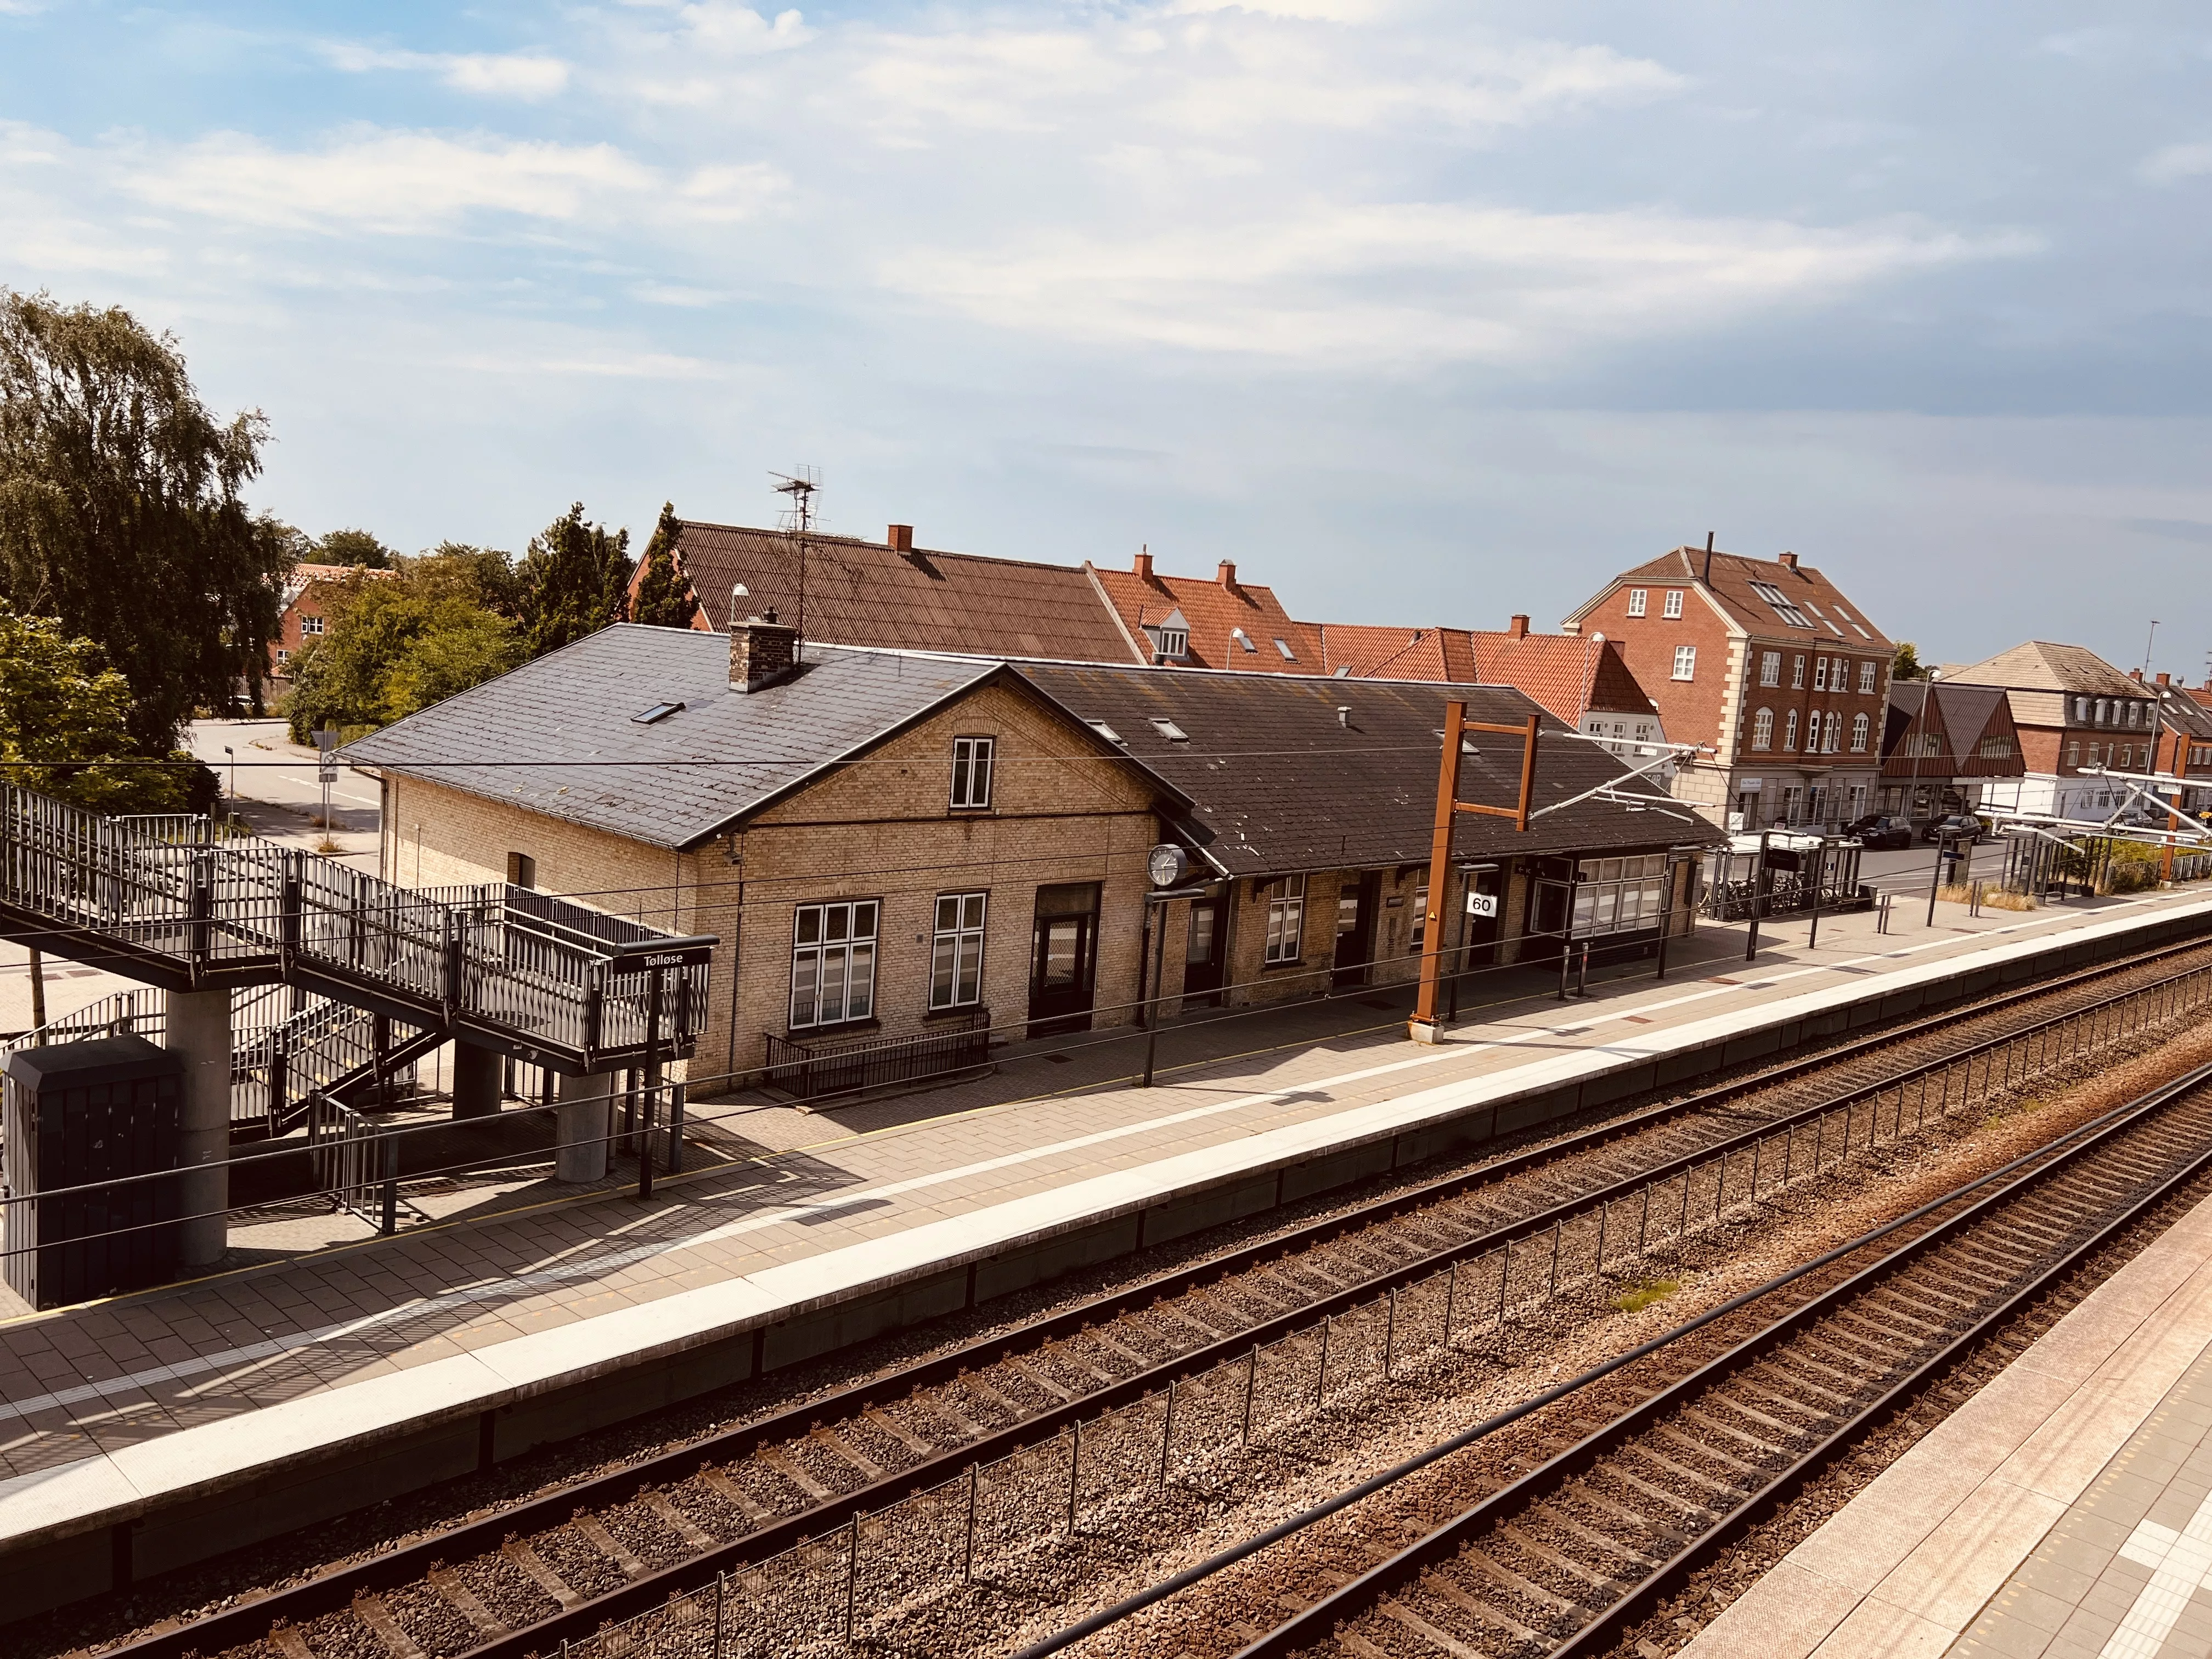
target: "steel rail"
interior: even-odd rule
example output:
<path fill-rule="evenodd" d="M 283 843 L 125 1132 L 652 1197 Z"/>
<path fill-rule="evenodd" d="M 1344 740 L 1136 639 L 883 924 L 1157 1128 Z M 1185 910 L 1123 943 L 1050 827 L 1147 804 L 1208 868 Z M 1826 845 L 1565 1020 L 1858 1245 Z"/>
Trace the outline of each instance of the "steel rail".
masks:
<path fill-rule="evenodd" d="M 1281 1659 L 1330 1641 L 1343 1620 L 1369 1611 L 1381 1599 L 1456 1553 L 1462 1545 L 1525 1498 L 1554 1491 L 1717 1381 L 1732 1376 L 1929 1253 L 1988 1220 L 1994 1210 L 2040 1187 L 2212 1080 L 2211 1065 L 2157 1088 L 2006 1166 L 2037 1165 L 1760 1329 L 1714 1359 L 1657 1392 L 1237 1651 L 1235 1659 Z M 1607 1649 L 1709 1555 L 1782 1500 L 1872 1421 L 1923 1387 L 1961 1352 L 1980 1340 L 2148 1210 L 2212 1164 L 2212 1146 L 2207 1146 L 2131 1200 L 2079 1241 L 1863 1404 L 1575 1632 L 1551 1649 L 1551 1659 L 1585 1659 Z M 1863 1248 L 1879 1234 L 1869 1234 L 1850 1248 Z"/>
<path fill-rule="evenodd" d="M 1109 1320 L 1620 1139 L 1854 1061 L 1973 1017 L 1998 1012 L 2205 946 L 2201 939 L 2173 944 L 2016 989 L 1970 1008 L 1924 1018 L 1606 1122 L 1182 1267 L 625 1466 L 563 1484 L 530 1499 L 106 1650 L 102 1659 L 183 1659 L 263 1639 L 277 1623 L 300 1624 L 349 1606 L 357 1595 L 424 1581 L 432 1565 L 495 1552 L 509 1535 L 527 1535 L 568 1522 L 579 1507 L 608 1507 L 806 1432 L 813 1423 L 846 1419 Z M 1681 1170 L 1979 1055 L 2155 992 L 2157 984 L 2110 994 L 1771 1119 L 1484 1233 L 1417 1256 L 1361 1282 L 1147 1367 L 1139 1372 L 834 1497 L 468 1650 L 465 1659 L 518 1659 L 690 1589 L 742 1559 L 767 1557 L 893 1501 L 911 1488 L 1063 1431 L 1069 1425 L 1140 1398 L 1179 1376 L 1334 1316 L 1397 1285 L 1538 1233 Z"/>

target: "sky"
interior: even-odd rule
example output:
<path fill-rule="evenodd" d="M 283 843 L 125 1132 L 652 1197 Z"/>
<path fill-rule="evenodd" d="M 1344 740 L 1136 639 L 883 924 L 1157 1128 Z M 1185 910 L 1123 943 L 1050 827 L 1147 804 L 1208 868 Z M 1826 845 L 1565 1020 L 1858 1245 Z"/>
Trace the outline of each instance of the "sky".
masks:
<path fill-rule="evenodd" d="M 2085 643 L 2122 667 L 2150 665 L 2201 682 L 2212 649 L 2212 18 L 2201 5 L 1550 3 L 1339 0 L 751 9 L 738 3 L 175 5 L 0 0 L 0 284 L 128 309 L 177 337 L 212 405 L 263 410 L 275 434 L 253 501 L 313 532 L 358 525 L 407 550 L 448 538 L 515 549 L 574 501 L 641 540 L 664 499 L 693 518 L 774 523 L 773 473 L 817 467 L 823 527 L 998 556 L 1122 564 L 1146 545 L 1165 570 L 1206 574 L 1225 557 L 1307 619 L 1499 628 L 1516 611 L 1548 627 L 1616 571 L 1686 543 L 1814 562 L 1928 661 L 1971 661 L 2030 636 Z"/>

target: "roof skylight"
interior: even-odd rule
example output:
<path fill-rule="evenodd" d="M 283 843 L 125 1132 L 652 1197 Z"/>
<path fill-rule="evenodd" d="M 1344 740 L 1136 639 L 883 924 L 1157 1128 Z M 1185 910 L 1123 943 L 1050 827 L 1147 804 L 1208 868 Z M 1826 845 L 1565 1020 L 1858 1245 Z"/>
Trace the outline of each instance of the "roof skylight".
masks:
<path fill-rule="evenodd" d="M 1784 623 L 1790 626 L 1811 629 L 1814 624 L 1777 586 L 1768 582 L 1754 580 L 1748 584 L 1754 594 L 1771 605 Z"/>
<path fill-rule="evenodd" d="M 1275 637 L 1273 642 L 1285 660 L 1296 660 L 1295 654 L 1288 642 L 1280 637 Z"/>
<path fill-rule="evenodd" d="M 1188 742 L 1188 735 L 1173 720 L 1164 718 L 1153 718 L 1151 722 L 1160 735 L 1171 742 Z"/>
<path fill-rule="evenodd" d="M 658 702 L 632 716 L 632 722 L 642 725 L 655 724 L 685 708 L 687 705 L 683 701 Z"/>
<path fill-rule="evenodd" d="M 1124 744 L 1125 740 L 1111 726 L 1103 720 L 1095 720 L 1087 722 L 1090 727 L 1109 742 L 1119 744 Z"/>

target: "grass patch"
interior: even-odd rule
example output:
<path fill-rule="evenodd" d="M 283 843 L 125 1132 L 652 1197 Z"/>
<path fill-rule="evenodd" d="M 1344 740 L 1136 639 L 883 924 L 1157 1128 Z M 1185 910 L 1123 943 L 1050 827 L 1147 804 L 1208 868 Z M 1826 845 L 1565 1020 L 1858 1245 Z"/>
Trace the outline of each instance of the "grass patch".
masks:
<path fill-rule="evenodd" d="M 2028 896 L 1996 888 L 1984 886 L 1980 899 L 1980 908 L 1984 911 L 1998 910 L 2019 912 L 2031 911 L 2038 908 Z M 1971 888 L 1964 883 L 1941 886 L 1936 895 L 1940 901 L 1960 904 L 1969 903 L 1971 897 Z"/>
<path fill-rule="evenodd" d="M 1674 1294 L 1680 1287 L 1678 1281 L 1660 1279 L 1638 1280 L 1612 1299 L 1611 1305 L 1616 1310 L 1626 1313 L 1638 1312 Z"/>

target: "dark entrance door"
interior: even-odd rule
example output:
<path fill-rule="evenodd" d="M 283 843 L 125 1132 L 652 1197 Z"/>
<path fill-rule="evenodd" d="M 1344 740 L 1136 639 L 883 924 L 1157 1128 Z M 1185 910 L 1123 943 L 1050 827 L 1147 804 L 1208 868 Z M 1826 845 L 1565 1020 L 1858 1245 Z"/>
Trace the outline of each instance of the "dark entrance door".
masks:
<path fill-rule="evenodd" d="M 1380 872 L 1361 872 L 1340 890 L 1332 975 L 1333 987 L 1342 988 L 1365 984 L 1368 967 L 1372 961 L 1376 901 L 1379 894 Z"/>
<path fill-rule="evenodd" d="M 1098 884 L 1070 884 L 1038 888 L 1033 937 L 1028 1036 L 1041 1036 L 1090 1030 L 1094 990 L 1096 937 L 1100 888 Z"/>
<path fill-rule="evenodd" d="M 1565 950 L 1573 912 L 1574 860 L 1563 859 L 1541 859 L 1534 862 L 1534 890 L 1521 959 L 1525 963 L 1556 961 Z"/>
<path fill-rule="evenodd" d="M 1186 998 L 1201 997 L 1210 1005 L 1218 1005 L 1224 977 L 1223 901 L 1218 898 L 1200 898 L 1191 903 L 1184 966 L 1183 994 Z"/>
<path fill-rule="evenodd" d="M 1468 872 L 1463 923 L 1464 964 L 1470 967 L 1493 965 L 1497 960 L 1497 942 L 1500 937 L 1506 887 L 1505 871 L 1498 866 L 1478 866 Z"/>

